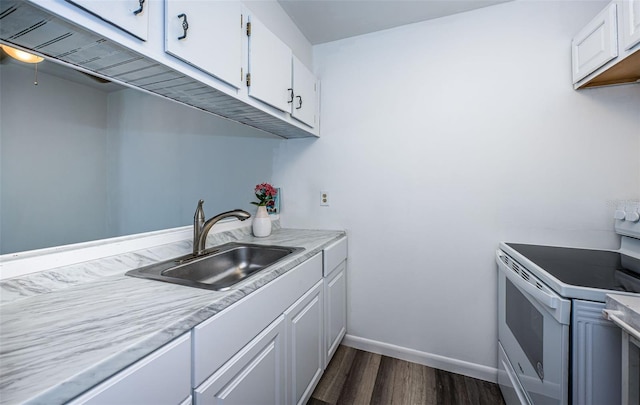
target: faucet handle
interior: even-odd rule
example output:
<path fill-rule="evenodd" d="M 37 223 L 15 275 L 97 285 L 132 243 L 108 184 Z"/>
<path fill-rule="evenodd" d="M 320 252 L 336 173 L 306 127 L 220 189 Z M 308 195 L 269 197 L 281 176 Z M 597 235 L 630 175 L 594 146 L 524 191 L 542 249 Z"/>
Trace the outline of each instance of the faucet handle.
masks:
<path fill-rule="evenodd" d="M 203 207 L 204 200 L 200 199 L 198 203 L 197 208 L 194 215 L 194 224 L 198 224 L 201 227 L 205 220 L 205 216 L 204 212 Z"/>

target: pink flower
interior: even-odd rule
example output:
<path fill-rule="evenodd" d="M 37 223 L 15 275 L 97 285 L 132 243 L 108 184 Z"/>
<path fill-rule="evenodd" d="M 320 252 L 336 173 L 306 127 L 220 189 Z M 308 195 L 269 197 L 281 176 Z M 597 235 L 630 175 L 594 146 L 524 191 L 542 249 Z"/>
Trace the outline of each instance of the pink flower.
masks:
<path fill-rule="evenodd" d="M 252 204 L 260 206 L 264 206 L 268 204 L 277 194 L 277 190 L 272 186 L 268 183 L 263 183 L 256 185 L 254 192 L 259 201 L 260 202 L 252 202 Z"/>

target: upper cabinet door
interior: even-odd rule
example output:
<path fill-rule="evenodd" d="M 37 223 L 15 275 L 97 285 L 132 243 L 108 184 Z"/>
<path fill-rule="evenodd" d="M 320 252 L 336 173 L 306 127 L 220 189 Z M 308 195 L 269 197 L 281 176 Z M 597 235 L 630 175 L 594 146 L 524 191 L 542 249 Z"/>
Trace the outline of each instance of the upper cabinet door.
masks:
<path fill-rule="evenodd" d="M 284 112 L 289 112 L 293 94 L 292 85 L 292 50 L 274 34 L 267 29 L 261 22 L 254 17 L 250 17 L 249 43 L 249 75 L 249 95 Z"/>
<path fill-rule="evenodd" d="M 240 88 L 243 82 L 242 73 L 242 4 L 238 1 L 165 0 L 165 51 L 170 54 L 222 80 L 236 88 Z"/>
<path fill-rule="evenodd" d="M 575 36 L 572 42 L 572 52 L 573 82 L 576 83 L 618 55 L 617 38 L 616 7 L 616 3 L 612 3 L 599 14 Z"/>
<path fill-rule="evenodd" d="M 640 0 L 622 0 L 622 18 L 623 44 L 623 50 L 629 50 L 640 42 Z"/>
<path fill-rule="evenodd" d="M 312 72 L 308 69 L 295 57 L 293 57 L 293 89 L 294 99 L 291 108 L 291 113 L 294 118 L 312 127 L 316 126 L 316 102 L 317 98 L 316 91 L 316 79 Z"/>
<path fill-rule="evenodd" d="M 106 21 L 124 30 L 142 40 L 147 40 L 149 23 L 148 14 L 148 7 L 150 7 L 151 0 L 67 0 L 88 11 Z"/>

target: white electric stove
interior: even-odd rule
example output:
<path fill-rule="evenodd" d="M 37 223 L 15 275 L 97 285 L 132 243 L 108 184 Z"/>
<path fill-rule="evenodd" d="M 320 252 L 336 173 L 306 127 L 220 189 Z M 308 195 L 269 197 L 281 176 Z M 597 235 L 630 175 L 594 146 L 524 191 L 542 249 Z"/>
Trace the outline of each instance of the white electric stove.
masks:
<path fill-rule="evenodd" d="M 606 294 L 613 293 L 636 295 L 640 292 L 640 216 L 637 205 L 628 210 L 616 210 L 615 231 L 622 236 L 619 250 L 600 250 L 501 242 L 495 256 L 499 269 L 498 331 L 499 351 L 499 384 L 507 404 L 551 404 L 604 405 L 620 403 L 620 329 L 602 316 Z"/>

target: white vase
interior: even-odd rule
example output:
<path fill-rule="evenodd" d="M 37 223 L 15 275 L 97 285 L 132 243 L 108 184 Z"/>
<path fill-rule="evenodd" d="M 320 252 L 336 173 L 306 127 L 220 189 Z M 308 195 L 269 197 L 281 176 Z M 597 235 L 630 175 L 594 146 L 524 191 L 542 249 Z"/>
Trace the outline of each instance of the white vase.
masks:
<path fill-rule="evenodd" d="M 258 206 L 257 211 L 253 219 L 252 226 L 254 236 L 259 237 L 265 237 L 271 235 L 271 221 L 268 214 L 266 210 L 266 206 Z"/>

